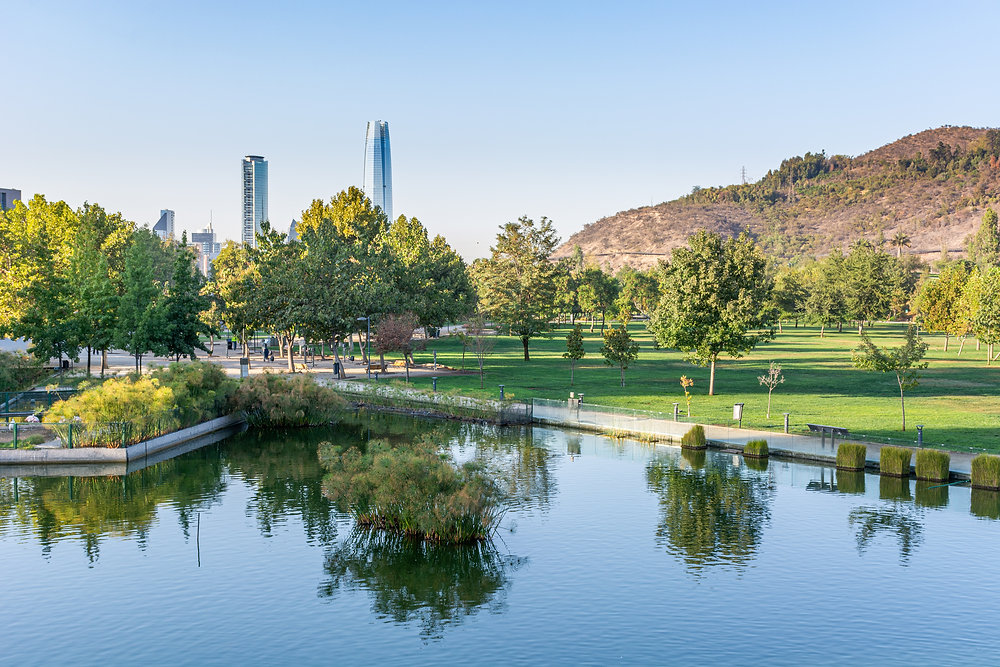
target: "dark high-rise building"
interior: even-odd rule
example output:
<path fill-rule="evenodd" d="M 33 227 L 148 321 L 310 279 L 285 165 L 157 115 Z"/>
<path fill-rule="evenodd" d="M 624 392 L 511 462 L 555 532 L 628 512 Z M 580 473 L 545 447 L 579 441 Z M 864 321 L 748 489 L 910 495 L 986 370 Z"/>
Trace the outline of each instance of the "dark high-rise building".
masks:
<path fill-rule="evenodd" d="M 365 149 L 365 162 L 363 184 L 363 190 L 370 200 L 384 211 L 389 221 L 392 222 L 392 184 L 389 129 L 387 121 L 369 121 L 367 127 Z"/>

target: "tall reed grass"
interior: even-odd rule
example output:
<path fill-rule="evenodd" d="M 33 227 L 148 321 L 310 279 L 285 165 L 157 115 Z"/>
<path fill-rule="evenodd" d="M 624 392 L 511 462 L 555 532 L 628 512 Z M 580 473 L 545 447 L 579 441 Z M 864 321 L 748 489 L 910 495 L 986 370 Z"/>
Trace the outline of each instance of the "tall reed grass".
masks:
<path fill-rule="evenodd" d="M 864 471 L 867 452 L 867 448 L 864 444 L 852 443 L 841 443 L 838 447 L 836 455 L 836 466 L 838 470 L 859 471 Z"/>
<path fill-rule="evenodd" d="M 890 446 L 882 446 L 880 453 L 880 474 L 884 476 L 904 477 L 908 478 L 911 472 L 910 467 L 910 461 L 912 457 L 912 452 L 909 448 Z"/>
<path fill-rule="evenodd" d="M 995 490 L 1000 489 L 1000 456 L 981 454 L 972 459 L 971 465 L 971 480 L 973 488 Z"/>
<path fill-rule="evenodd" d="M 687 449 L 707 449 L 707 443 L 703 425 L 694 425 L 689 431 L 682 436 L 681 443 L 681 447 Z"/>
<path fill-rule="evenodd" d="M 743 453 L 744 457 L 759 458 L 767 458 L 769 454 L 768 444 L 766 440 L 754 440 L 746 443 L 743 449 Z"/>
<path fill-rule="evenodd" d="M 937 482 L 946 482 L 950 477 L 950 454 L 942 451 L 926 449 L 921 449 L 916 452 L 915 471 L 918 480 L 925 480 Z"/>

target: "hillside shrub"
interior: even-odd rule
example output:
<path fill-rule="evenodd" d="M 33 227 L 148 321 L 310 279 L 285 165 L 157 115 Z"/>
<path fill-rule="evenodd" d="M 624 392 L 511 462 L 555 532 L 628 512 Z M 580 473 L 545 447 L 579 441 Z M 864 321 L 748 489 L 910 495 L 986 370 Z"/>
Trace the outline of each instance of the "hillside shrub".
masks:
<path fill-rule="evenodd" d="M 754 440 L 746 443 L 743 450 L 744 457 L 759 458 L 767 458 L 769 454 L 768 444 L 766 440 Z"/>
<path fill-rule="evenodd" d="M 981 454 L 972 459 L 971 466 L 971 480 L 973 488 L 995 490 L 1000 489 L 1000 456 Z"/>
<path fill-rule="evenodd" d="M 275 428 L 312 426 L 332 423 L 345 404 L 344 400 L 332 389 L 319 385 L 311 376 L 305 375 L 290 376 L 266 373 L 244 378 L 229 400 L 229 408 L 233 411 L 243 411 L 250 426 Z"/>
<path fill-rule="evenodd" d="M 704 429 L 702 425 L 694 425 L 689 431 L 682 436 L 681 443 L 681 448 L 692 449 L 705 449 L 707 445 Z"/>
<path fill-rule="evenodd" d="M 14 352 L 0 352 L 0 392 L 18 391 L 28 388 L 41 378 L 44 372 L 41 362 L 34 357 Z"/>
<path fill-rule="evenodd" d="M 854 443 L 841 443 L 838 447 L 836 457 L 836 466 L 838 470 L 859 471 L 864 470 L 867 453 L 867 448 L 864 444 Z"/>
<path fill-rule="evenodd" d="M 884 476 L 905 477 L 909 477 L 910 473 L 910 461 L 912 457 L 912 451 L 907 448 L 891 446 L 882 446 L 880 454 L 880 474 Z"/>
<path fill-rule="evenodd" d="M 155 369 L 151 375 L 161 386 L 170 388 L 173 392 L 174 406 L 178 419 L 183 426 L 189 426 L 221 416 L 229 413 L 228 400 L 238 385 L 238 381 L 228 378 L 220 365 L 206 361 L 173 362 L 166 367 Z"/>
<path fill-rule="evenodd" d="M 950 476 L 950 455 L 946 452 L 927 449 L 921 449 L 916 452 L 915 471 L 918 480 L 926 480 L 938 482 L 947 482 Z"/>
<path fill-rule="evenodd" d="M 338 505 L 341 510 L 349 512 L 359 526 L 378 528 L 424 540 L 463 543 L 485 540 L 495 531 L 506 508 L 506 497 L 499 486 L 487 473 L 481 462 L 472 461 L 457 466 L 428 436 L 422 441 L 394 447 L 386 440 L 372 440 L 362 449 L 355 445 L 343 446 L 324 441 L 319 447 L 320 461 L 329 471 L 323 482 L 324 494 Z"/>
<path fill-rule="evenodd" d="M 837 490 L 842 493 L 851 494 L 865 494 L 865 473 L 862 471 L 857 471 L 838 469 L 836 477 Z"/>

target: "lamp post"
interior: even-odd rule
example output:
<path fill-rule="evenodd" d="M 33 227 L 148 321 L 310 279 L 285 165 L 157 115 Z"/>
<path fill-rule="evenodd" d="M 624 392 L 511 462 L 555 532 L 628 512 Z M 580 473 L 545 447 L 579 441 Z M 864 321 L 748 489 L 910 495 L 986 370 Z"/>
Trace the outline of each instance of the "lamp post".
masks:
<path fill-rule="evenodd" d="M 366 366 L 367 378 L 371 380 L 371 367 L 370 344 L 370 316 L 363 317 L 358 317 L 357 321 L 365 320 L 367 325 L 366 344 Z"/>

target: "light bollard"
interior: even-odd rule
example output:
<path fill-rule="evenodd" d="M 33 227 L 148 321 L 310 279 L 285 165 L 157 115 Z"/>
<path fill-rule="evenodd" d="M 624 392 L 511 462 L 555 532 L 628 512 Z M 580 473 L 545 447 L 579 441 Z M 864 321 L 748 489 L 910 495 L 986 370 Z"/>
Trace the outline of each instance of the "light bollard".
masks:
<path fill-rule="evenodd" d="M 437 383 L 438 377 L 432 377 L 432 379 L 433 391 L 436 392 L 437 390 Z"/>
<path fill-rule="evenodd" d="M 787 434 L 789 433 L 789 419 L 790 413 L 785 412 L 787 413 L 783 413 L 784 417 L 784 433 Z"/>
<path fill-rule="evenodd" d="M 673 418 L 674 422 L 679 421 L 679 403 L 674 401 L 673 406 Z"/>
<path fill-rule="evenodd" d="M 923 425 L 917 425 L 917 446 L 922 449 L 923 443 Z"/>
<path fill-rule="evenodd" d="M 500 401 L 504 400 L 504 385 L 500 384 L 502 385 L 498 385 L 500 390 Z"/>

